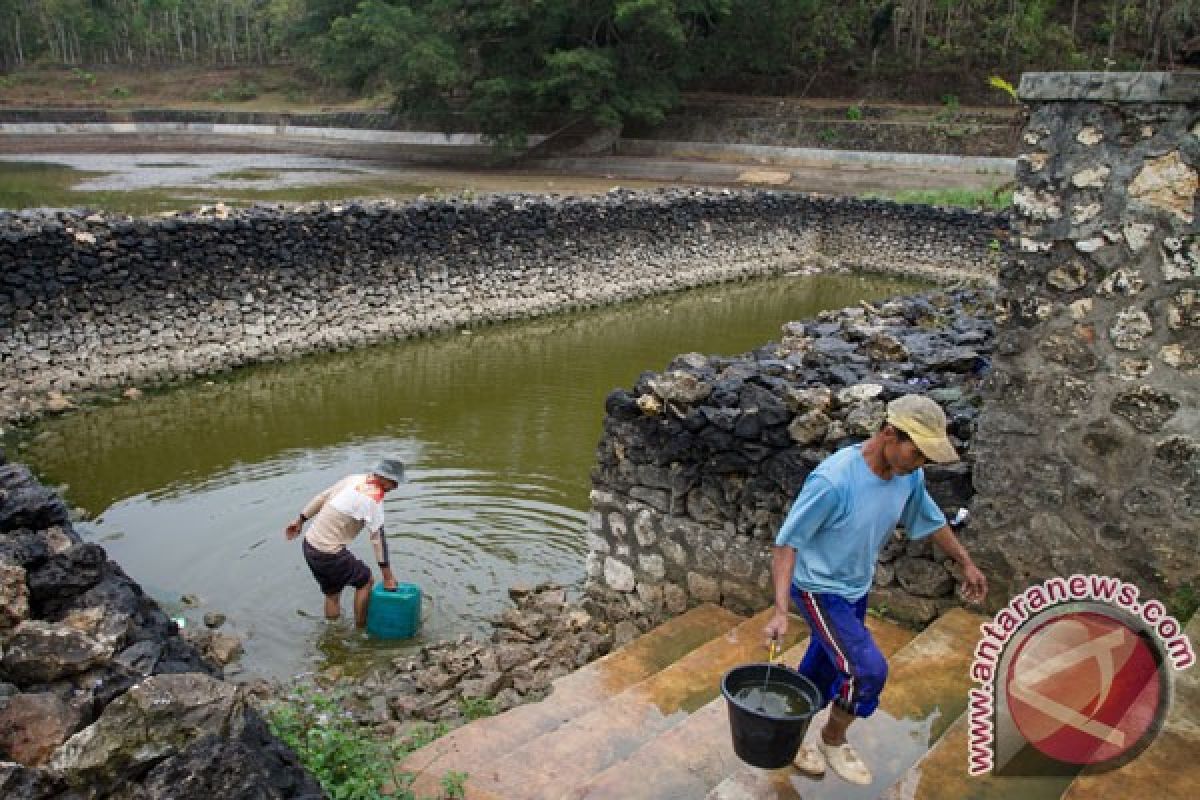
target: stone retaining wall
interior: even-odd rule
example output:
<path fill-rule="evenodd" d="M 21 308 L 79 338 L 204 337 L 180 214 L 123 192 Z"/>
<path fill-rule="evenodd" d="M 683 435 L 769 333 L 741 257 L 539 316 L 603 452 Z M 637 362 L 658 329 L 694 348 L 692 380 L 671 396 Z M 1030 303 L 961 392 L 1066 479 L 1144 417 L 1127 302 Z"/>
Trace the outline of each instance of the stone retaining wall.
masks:
<path fill-rule="evenodd" d="M 785 193 L 670 191 L 653 193 L 616 192 L 590 200 L 521 196 L 399 204 L 381 203 L 285 208 L 277 206 L 138 219 L 74 212 L 0 212 L 0 418 L 22 418 L 69 402 L 61 395 L 139 384 L 154 384 L 242 365 L 462 327 L 599 305 L 710 283 L 834 265 L 950 280 L 962 278 L 992 279 L 1005 223 L 996 217 L 951 210 Z"/>
<path fill-rule="evenodd" d="M 1197 191 L 1200 162 L 1200 74 L 1098 74 L 1026 74 L 1019 91 L 1032 110 L 1018 163 L 1018 189 L 1014 198 L 1019 253 L 1001 271 L 1002 298 L 996 366 L 986 388 L 986 410 L 980 420 L 975 481 L 979 558 L 994 580 L 993 605 L 1000 605 L 1023 587 L 1055 574 L 1098 573 L 1122 577 L 1162 600 L 1196 589 L 1200 566 L 1200 226 L 1197 222 Z"/>

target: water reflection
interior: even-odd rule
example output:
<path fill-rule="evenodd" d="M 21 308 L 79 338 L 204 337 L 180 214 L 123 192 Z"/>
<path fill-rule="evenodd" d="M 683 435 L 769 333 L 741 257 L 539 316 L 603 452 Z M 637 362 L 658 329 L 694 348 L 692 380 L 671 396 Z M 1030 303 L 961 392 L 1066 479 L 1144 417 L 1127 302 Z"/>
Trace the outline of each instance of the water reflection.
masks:
<path fill-rule="evenodd" d="M 388 529 L 398 578 L 421 584 L 431 607 L 423 635 L 431 639 L 482 630 L 488 617 L 504 607 L 506 586 L 523 581 L 580 580 L 588 477 L 602 422 L 604 396 L 614 387 L 631 385 L 643 369 L 660 369 L 679 352 L 738 353 L 777 338 L 782 322 L 814 316 L 819 310 L 915 291 L 916 285 L 891 278 L 831 276 L 728 285 L 608 309 L 258 367 L 50 421 L 18 453 L 50 483 L 67 483 L 69 500 L 98 518 L 83 528 L 156 597 L 171 604 L 186 592 L 198 595 L 202 605 L 185 616 L 219 608 L 247 637 L 247 666 L 276 675 L 305 668 L 323 657 L 314 645 L 321 633 L 320 598 L 296 545 L 282 540 L 281 529 L 310 496 L 349 472 L 363 469 L 387 453 L 409 463 L 409 482 L 387 497 Z M 380 653 L 351 639 L 345 647 L 327 647 L 335 661 L 357 652 Z M 369 562 L 369 545 L 363 540 L 354 549 Z"/>

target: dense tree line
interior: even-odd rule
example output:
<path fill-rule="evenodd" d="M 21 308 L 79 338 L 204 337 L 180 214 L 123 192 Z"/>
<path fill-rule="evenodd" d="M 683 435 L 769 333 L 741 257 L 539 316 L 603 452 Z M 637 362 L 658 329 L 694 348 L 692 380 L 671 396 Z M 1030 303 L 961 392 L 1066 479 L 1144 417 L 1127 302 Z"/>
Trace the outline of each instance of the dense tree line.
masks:
<path fill-rule="evenodd" d="M 287 38 L 305 4 L 299 0 L 0 0 L 0 68 L 12 68 L 42 63 L 73 66 L 202 64 L 210 65 L 263 64 L 287 58 Z"/>
<path fill-rule="evenodd" d="M 51 63 L 74 65 L 250 64 L 285 61 L 311 66 L 320 76 L 356 89 L 391 89 L 404 109 L 426 112 L 450 109 L 475 116 L 489 133 L 520 136 L 540 114 L 607 124 L 631 120 L 654 121 L 676 103 L 681 89 L 730 86 L 751 90 L 781 77 L 802 93 L 836 72 L 898 80 L 936 70 L 974 79 L 992 73 L 1013 77 L 1023 69 L 1152 69 L 1177 67 L 1200 52 L 1200 0 L 771 0 L 0 0 L 0 66 Z"/>

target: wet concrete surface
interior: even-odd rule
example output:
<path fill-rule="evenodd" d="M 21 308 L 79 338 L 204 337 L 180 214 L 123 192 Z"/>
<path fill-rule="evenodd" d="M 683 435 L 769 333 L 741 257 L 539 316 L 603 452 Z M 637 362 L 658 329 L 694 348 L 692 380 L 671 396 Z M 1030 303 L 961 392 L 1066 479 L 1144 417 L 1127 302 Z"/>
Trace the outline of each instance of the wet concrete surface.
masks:
<path fill-rule="evenodd" d="M 271 189 L 329 184 L 371 176 L 383 177 L 389 175 L 389 169 L 364 161 L 354 161 L 301 154 L 279 153 L 263 154 L 231 153 L 81 153 L 58 152 L 0 155 L 0 160 L 61 164 L 81 171 L 104 174 L 81 180 L 74 188 L 81 191 L 130 190 L 161 188 L 218 188 Z"/>
<path fill-rule="evenodd" d="M 651 188 L 663 186 L 750 186 L 834 194 L 857 194 L 917 189 L 996 188 L 1012 177 L 968 169 L 931 169 L 919 166 L 839 163 L 822 166 L 770 166 L 754 160 L 732 161 L 622 156 L 546 159 L 515 167 L 500 166 L 487 148 L 440 148 L 365 142 L 279 141 L 267 137 L 237 136 L 208 137 L 194 134 L 81 134 L 41 136 L 0 135 L 0 158 L 15 160 L 51 160 L 91 171 L 113 170 L 115 177 L 105 177 L 106 184 L 155 178 L 179 179 L 183 174 L 127 169 L 126 164 L 162 159 L 182 165 L 178 169 L 196 169 L 203 180 L 205 163 L 223 162 L 225 171 L 247 158 L 258 169 L 272 169 L 274 165 L 297 164 L 297 169 L 322 170 L 328 167 L 356 171 L 358 175 L 312 174 L 313 183 L 296 183 L 298 176 L 289 176 L 281 186 L 316 185 L 367 177 L 389 179 L 411 184 L 423 184 L 454 192 L 466 188 L 479 192 L 601 193 L 617 185 L 627 188 Z M 187 183 L 130 184 L 131 189 Z M 273 188 L 240 181 L 237 188 Z"/>

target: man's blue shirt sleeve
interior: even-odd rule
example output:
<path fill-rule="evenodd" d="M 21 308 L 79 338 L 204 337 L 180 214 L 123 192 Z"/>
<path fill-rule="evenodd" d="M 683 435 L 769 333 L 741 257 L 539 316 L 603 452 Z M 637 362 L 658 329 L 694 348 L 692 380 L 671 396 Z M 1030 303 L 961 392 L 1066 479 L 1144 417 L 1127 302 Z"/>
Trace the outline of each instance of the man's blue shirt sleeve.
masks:
<path fill-rule="evenodd" d="M 904 528 L 909 539 L 919 539 L 930 535 L 946 525 L 946 518 L 928 492 L 922 474 L 919 481 L 908 501 L 901 516 L 900 523 Z"/>
<path fill-rule="evenodd" d="M 814 474 L 810 474 L 789 512 L 775 539 L 775 544 L 800 549 L 819 531 L 827 519 L 836 513 L 839 505 L 839 496 L 834 486 L 824 477 Z"/>

